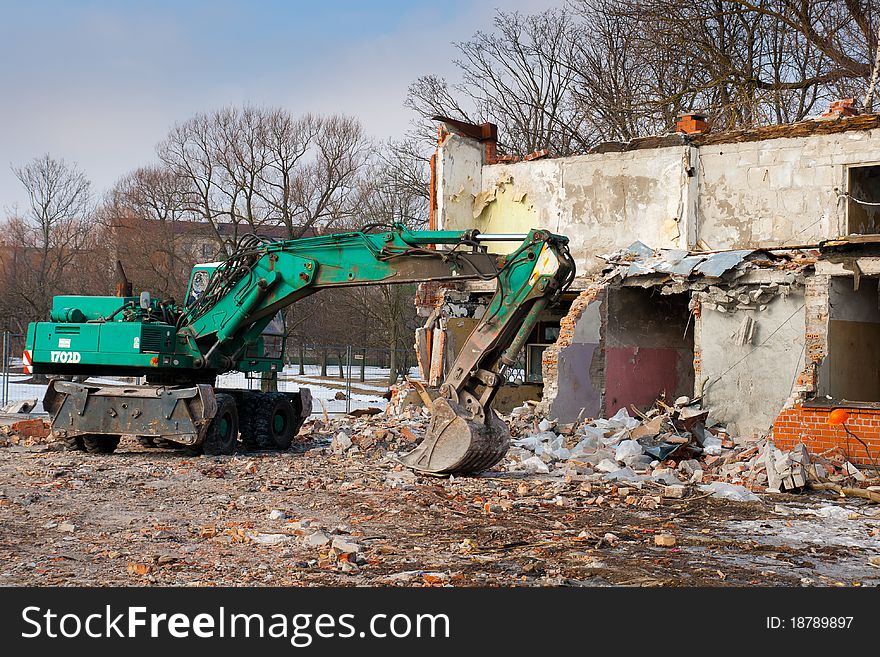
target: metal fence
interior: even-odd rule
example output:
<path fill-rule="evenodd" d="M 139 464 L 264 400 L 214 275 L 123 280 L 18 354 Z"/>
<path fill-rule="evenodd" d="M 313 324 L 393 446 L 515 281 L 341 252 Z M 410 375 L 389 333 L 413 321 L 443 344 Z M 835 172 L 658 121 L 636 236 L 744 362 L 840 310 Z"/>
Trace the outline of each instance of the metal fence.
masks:
<path fill-rule="evenodd" d="M 292 344 L 288 346 L 285 368 L 278 374 L 277 385 L 279 390 L 294 390 L 300 387 L 310 388 L 313 398 L 313 413 L 343 414 L 359 408 L 376 407 L 384 410 L 387 403 L 387 394 L 392 384 L 402 380 L 404 376 L 420 378 L 413 350 L 399 349 L 393 352 L 387 348 L 367 347 L 354 344 L 331 346 L 309 347 Z"/>
<path fill-rule="evenodd" d="M 2 335 L 2 342 L 0 342 L 0 357 L 2 357 L 2 381 L 0 381 L 0 405 L 4 406 L 15 401 L 34 400 L 41 401 L 45 386 L 30 384 L 32 377 L 24 372 L 23 352 L 25 336 L 23 334 L 6 331 Z"/>
<path fill-rule="evenodd" d="M 326 411 L 330 416 L 344 414 L 360 408 L 376 407 L 384 410 L 387 403 L 387 394 L 391 383 L 404 377 L 420 378 L 414 355 L 410 350 L 398 349 L 393 356 L 389 349 L 351 345 L 300 348 L 296 345 L 289 345 L 285 366 L 273 384 L 281 391 L 294 391 L 300 388 L 309 388 L 313 397 L 313 414 L 320 416 Z M 2 364 L 0 379 L 0 408 L 15 402 L 36 400 L 37 404 L 32 412 L 43 412 L 41 403 L 47 383 L 44 377 L 36 377 L 24 372 L 23 354 L 25 335 L 6 331 L 1 334 L 0 353 Z M 218 376 L 217 386 L 222 387 L 260 389 L 264 384 L 259 375 L 248 375 L 238 371 Z M 138 379 L 101 376 L 88 379 L 94 383 L 125 384 L 139 383 Z M 392 375 L 392 364 L 397 376 Z"/>

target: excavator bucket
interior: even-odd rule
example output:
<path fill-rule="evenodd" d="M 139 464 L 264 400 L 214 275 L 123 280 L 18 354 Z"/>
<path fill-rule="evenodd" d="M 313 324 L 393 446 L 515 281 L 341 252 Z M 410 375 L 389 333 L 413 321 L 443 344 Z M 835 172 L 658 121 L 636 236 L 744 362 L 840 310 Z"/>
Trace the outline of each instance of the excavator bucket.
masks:
<path fill-rule="evenodd" d="M 434 475 L 466 474 L 488 469 L 502 459 L 509 447 L 510 434 L 507 425 L 495 416 L 491 410 L 487 410 L 485 422 L 476 420 L 456 402 L 442 397 L 433 401 L 433 413 L 424 439 L 414 451 L 400 458 L 400 462 L 415 470 Z"/>

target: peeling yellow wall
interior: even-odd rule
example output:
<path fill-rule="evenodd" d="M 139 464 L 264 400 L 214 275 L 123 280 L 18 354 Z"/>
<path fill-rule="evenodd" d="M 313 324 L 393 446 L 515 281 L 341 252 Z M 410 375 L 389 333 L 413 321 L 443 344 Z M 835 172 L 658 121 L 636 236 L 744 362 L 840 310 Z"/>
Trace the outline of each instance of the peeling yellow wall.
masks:
<path fill-rule="evenodd" d="M 531 203 L 526 192 L 517 189 L 511 176 L 498 181 L 493 189 L 481 192 L 474 198 L 473 209 L 474 227 L 485 233 L 526 233 L 537 225 L 537 219 L 535 209 Z M 488 242 L 488 251 L 496 253 L 509 253 L 518 248 L 519 244 L 512 242 Z"/>

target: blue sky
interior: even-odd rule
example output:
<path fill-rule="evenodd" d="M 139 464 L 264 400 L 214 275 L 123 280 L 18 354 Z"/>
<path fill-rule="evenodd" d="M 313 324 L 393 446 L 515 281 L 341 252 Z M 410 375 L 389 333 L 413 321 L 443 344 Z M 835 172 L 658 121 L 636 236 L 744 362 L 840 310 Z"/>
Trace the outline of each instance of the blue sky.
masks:
<path fill-rule="evenodd" d="M 401 135 L 412 115 L 402 105 L 409 82 L 428 72 L 454 76 L 452 42 L 468 39 L 477 29 L 489 29 L 495 6 L 529 12 L 560 4 L 561 0 L 446 0 L 432 2 L 395 0 L 362 1 L 202 0 L 154 1 L 0 0 L 0 213 L 25 199 L 9 168 L 46 152 L 78 163 L 101 193 L 123 174 L 154 159 L 154 147 L 175 121 L 184 120 L 195 113 L 227 105 L 246 103 L 286 107 L 294 112 L 342 112 L 360 117 L 369 133 L 378 138 Z"/>

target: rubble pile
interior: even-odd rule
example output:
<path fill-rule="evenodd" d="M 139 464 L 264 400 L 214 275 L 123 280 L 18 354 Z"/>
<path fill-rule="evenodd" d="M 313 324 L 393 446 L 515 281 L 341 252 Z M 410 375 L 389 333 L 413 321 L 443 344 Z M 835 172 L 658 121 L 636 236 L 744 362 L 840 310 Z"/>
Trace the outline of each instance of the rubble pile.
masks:
<path fill-rule="evenodd" d="M 692 485 L 716 497 L 748 501 L 758 499 L 752 492 L 798 492 L 807 488 L 810 481 L 843 482 L 847 480 L 866 481 L 866 477 L 840 453 L 811 455 L 803 444 L 788 452 L 778 449 L 766 438 L 732 437 L 724 427 L 710 418 L 710 412 L 683 396 L 670 406 L 661 401 L 643 417 L 631 417 L 623 407 L 612 418 L 588 420 L 578 424 L 560 424 L 536 414 L 533 405 L 526 404 L 513 410 L 509 420 L 514 438 L 504 466 L 507 470 L 586 480 L 637 483 L 649 482 L 669 487 Z"/>
<path fill-rule="evenodd" d="M 871 484 L 864 473 L 849 462 L 841 450 L 812 455 L 804 444 L 788 452 L 779 449 L 767 438 L 734 436 L 696 401 L 683 396 L 670 405 L 659 399 L 651 411 L 634 418 L 623 407 L 611 418 L 588 419 L 578 423 L 564 424 L 543 416 L 537 402 L 527 402 L 504 417 L 512 433 L 511 449 L 497 468 L 510 472 L 577 482 L 592 482 L 636 488 L 662 488 L 665 497 L 684 497 L 692 490 L 718 498 L 746 501 L 759 500 L 755 493 L 802 492 L 816 482 Z M 395 387 L 390 405 L 382 416 L 334 419 L 305 426 L 314 438 L 324 432 L 330 442 L 329 451 L 338 455 L 394 461 L 397 456 L 414 448 L 424 434 L 431 413 L 422 405 L 427 394 L 408 381 Z"/>
<path fill-rule="evenodd" d="M 804 270 L 815 263 L 815 254 L 797 249 L 782 251 L 744 250 L 722 251 L 701 253 L 675 249 L 654 249 L 638 241 L 624 249 L 600 256 L 606 263 L 601 276 L 606 283 L 637 278 L 640 285 L 660 286 L 661 294 L 672 294 L 688 290 L 706 292 L 706 301 L 724 312 L 736 309 L 757 309 L 778 294 L 787 295 L 792 284 L 804 284 Z M 785 273 L 779 281 L 761 280 L 771 270 Z M 717 285 L 719 280 L 724 281 L 724 288 Z"/>
<path fill-rule="evenodd" d="M 801 492 L 810 487 L 825 490 L 852 484 L 870 490 L 871 499 L 879 494 L 865 474 L 854 466 L 840 450 L 812 455 L 804 444 L 788 452 L 776 448 L 770 439 L 733 436 L 696 401 L 683 396 L 670 405 L 660 399 L 648 413 L 631 416 L 624 407 L 610 418 L 587 419 L 577 423 L 565 424 L 543 417 L 536 402 L 527 402 L 503 418 L 511 428 L 511 449 L 495 470 L 575 483 L 586 482 L 620 488 L 662 493 L 661 497 L 684 498 L 696 489 L 703 495 L 742 501 L 757 501 L 756 492 Z M 424 436 L 430 418 L 425 391 L 405 382 L 396 389 L 392 403 L 384 413 L 354 413 L 341 418 L 326 417 L 307 421 L 300 434 L 300 447 L 316 454 L 394 467 L 387 479 L 388 486 L 406 488 L 414 478 L 396 459 L 414 449 Z M 45 420 L 34 418 L 0 428 L 0 447 L 21 446 L 45 446 L 50 450 L 61 449 L 61 443 L 55 443 Z"/>
<path fill-rule="evenodd" d="M 55 439 L 51 434 L 50 424 L 42 419 L 37 418 L 18 421 L 8 425 L 0 426 L 0 447 L 22 446 L 26 447 L 54 443 Z"/>
<path fill-rule="evenodd" d="M 309 441 L 320 445 L 315 449 L 324 449 L 333 454 L 350 457 L 386 459 L 413 450 L 425 433 L 430 416 L 426 409 L 410 404 L 408 408 L 400 411 L 395 417 L 368 415 L 357 416 L 351 415 L 341 418 L 311 420 L 304 425 L 299 435 L 308 437 Z"/>

